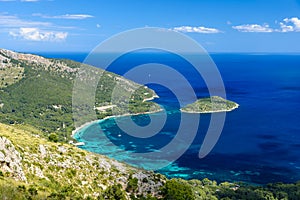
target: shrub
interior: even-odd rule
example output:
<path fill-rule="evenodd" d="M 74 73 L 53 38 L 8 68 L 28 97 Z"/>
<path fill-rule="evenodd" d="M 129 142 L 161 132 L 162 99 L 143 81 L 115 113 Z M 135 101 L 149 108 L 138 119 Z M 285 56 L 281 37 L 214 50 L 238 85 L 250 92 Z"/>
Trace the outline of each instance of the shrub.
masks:
<path fill-rule="evenodd" d="M 112 200 L 126 200 L 125 192 L 122 190 L 122 186 L 119 184 L 117 185 L 113 185 L 108 187 L 105 191 L 103 195 L 104 200 L 105 199 Z"/>
<path fill-rule="evenodd" d="M 34 196 L 38 194 L 38 193 L 37 189 L 36 189 L 32 187 L 31 186 L 28 190 L 28 191 L 30 194 L 30 195 Z"/>
<path fill-rule="evenodd" d="M 137 190 L 138 188 L 138 180 L 137 178 L 133 178 L 130 176 L 128 180 L 128 183 L 126 189 L 127 192 L 133 192 Z"/>
<path fill-rule="evenodd" d="M 162 189 L 162 193 L 164 197 L 163 199 L 168 200 L 191 200 L 195 199 L 191 186 L 186 183 L 183 181 L 179 181 L 176 179 L 170 179 L 172 180 L 168 180 Z"/>
<path fill-rule="evenodd" d="M 51 133 L 48 138 L 50 141 L 54 142 L 58 142 L 58 135 L 55 133 Z"/>

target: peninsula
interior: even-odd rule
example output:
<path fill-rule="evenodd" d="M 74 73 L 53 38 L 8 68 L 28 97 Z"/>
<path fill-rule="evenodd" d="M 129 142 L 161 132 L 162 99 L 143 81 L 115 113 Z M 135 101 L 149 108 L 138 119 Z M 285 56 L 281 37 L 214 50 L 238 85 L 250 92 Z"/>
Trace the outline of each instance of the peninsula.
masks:
<path fill-rule="evenodd" d="M 239 107 L 239 104 L 236 103 L 232 101 L 230 101 L 218 96 L 214 96 L 210 97 L 204 98 L 199 99 L 193 103 L 191 104 L 189 104 L 179 110 L 183 111 L 181 112 L 192 113 L 207 113 L 222 112 L 226 112 L 231 111 Z"/>

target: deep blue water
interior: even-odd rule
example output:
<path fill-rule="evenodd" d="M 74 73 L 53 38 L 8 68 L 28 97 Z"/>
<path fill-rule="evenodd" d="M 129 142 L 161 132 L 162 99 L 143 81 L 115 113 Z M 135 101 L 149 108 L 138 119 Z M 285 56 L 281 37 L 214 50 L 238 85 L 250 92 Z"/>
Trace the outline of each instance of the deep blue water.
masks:
<path fill-rule="evenodd" d="M 242 181 L 259 184 L 271 182 L 294 182 L 300 179 L 300 60 L 300 55 L 256 54 L 212 54 L 211 56 L 216 64 L 222 76 L 226 89 L 228 99 L 236 102 L 241 106 L 237 109 L 227 113 L 224 128 L 217 144 L 209 155 L 203 159 L 198 159 L 198 153 L 210 120 L 210 114 L 201 114 L 198 132 L 193 144 L 177 161 L 158 171 L 170 177 L 180 177 L 188 179 L 196 178 L 200 179 L 207 178 L 219 181 Z M 87 143 L 81 148 L 99 153 L 143 167 L 142 162 L 135 163 L 135 158 L 130 156 L 130 152 L 146 152 L 159 149 L 170 142 L 178 130 L 178 124 L 181 116 L 177 111 L 179 104 L 173 93 L 166 88 L 155 84 L 147 85 L 155 90 L 161 98 L 154 100 L 168 110 L 167 121 L 160 133 L 150 138 L 142 139 L 130 136 L 120 130 L 113 119 L 102 121 L 84 128 L 76 136 L 78 140 Z M 198 97 L 208 96 L 208 91 L 200 76 L 195 73 L 188 63 L 173 55 L 141 53 L 134 55 L 129 55 L 114 62 L 108 69 L 121 75 L 134 66 L 145 63 L 158 62 L 171 66 L 176 69 L 190 81 Z M 62 57 L 82 61 L 86 54 L 42 54 L 51 57 Z M 146 114 L 132 117 L 135 122 L 140 125 L 148 125 L 149 119 Z M 127 150 L 126 154 L 121 154 L 116 145 L 120 148 Z M 103 130 L 104 134 L 99 134 L 99 127 Z M 166 79 L 173 79 L 166 75 Z M 189 103 L 188 96 L 185 103 Z M 104 139 L 109 138 L 110 142 Z"/>

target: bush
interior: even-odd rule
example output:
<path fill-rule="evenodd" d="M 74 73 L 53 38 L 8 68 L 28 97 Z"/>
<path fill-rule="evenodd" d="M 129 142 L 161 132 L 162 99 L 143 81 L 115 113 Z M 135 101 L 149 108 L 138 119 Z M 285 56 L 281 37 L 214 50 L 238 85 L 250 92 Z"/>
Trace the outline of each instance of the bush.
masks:
<path fill-rule="evenodd" d="M 122 186 L 119 184 L 117 185 L 113 185 L 108 187 L 104 192 L 103 197 L 104 199 L 113 200 L 126 200 L 125 192 L 122 190 Z"/>
<path fill-rule="evenodd" d="M 164 198 L 162 199 L 167 200 L 191 200 L 195 199 L 191 186 L 186 183 L 187 182 L 176 180 L 178 179 L 170 179 L 172 180 L 168 180 L 162 189 L 162 191 Z"/>
<path fill-rule="evenodd" d="M 54 142 L 58 142 L 58 135 L 55 133 L 51 133 L 48 138 L 50 141 Z"/>
<path fill-rule="evenodd" d="M 32 187 L 31 186 L 28 190 L 28 192 L 29 192 L 31 196 L 36 196 L 38 193 L 37 189 L 36 189 Z"/>
<path fill-rule="evenodd" d="M 128 180 L 128 182 L 126 190 L 128 192 L 133 192 L 137 191 L 138 187 L 138 180 L 137 178 L 133 178 L 130 176 Z"/>

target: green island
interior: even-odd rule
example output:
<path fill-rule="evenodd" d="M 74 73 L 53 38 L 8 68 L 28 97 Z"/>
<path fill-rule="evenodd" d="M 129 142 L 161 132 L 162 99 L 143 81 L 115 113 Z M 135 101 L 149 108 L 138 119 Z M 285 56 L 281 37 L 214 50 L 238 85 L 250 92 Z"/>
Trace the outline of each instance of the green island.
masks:
<path fill-rule="evenodd" d="M 125 200 L 130 199 L 153 200 L 157 199 L 170 200 L 192 200 L 205 199 L 209 200 L 220 199 L 224 200 L 235 199 L 266 199 L 270 200 L 281 199 L 299 199 L 300 182 L 288 184 L 274 183 L 260 186 L 250 185 L 243 183 L 217 182 L 209 179 L 197 180 L 169 179 L 160 174 L 136 168 L 109 158 L 80 149 L 68 142 L 75 140 L 70 136 L 75 128 L 73 124 L 72 113 L 72 88 L 80 63 L 69 60 L 44 58 L 36 55 L 16 53 L 8 50 L 0 49 L 0 190 L 0 199 L 76 199 Z M 146 100 L 156 97 L 156 92 L 109 72 L 104 71 L 97 87 L 95 105 L 92 109 L 96 112 L 98 119 L 110 116 L 114 113 L 122 115 L 157 111 L 161 108 L 154 103 Z M 125 106 L 121 98 L 112 105 L 110 97 L 112 90 L 117 84 L 122 95 L 138 87 L 129 102 L 129 111 Z"/>
<path fill-rule="evenodd" d="M 222 112 L 226 112 L 231 111 L 239 107 L 239 104 L 235 103 L 235 102 L 224 99 L 221 97 L 217 96 L 213 96 L 211 97 L 198 99 L 198 100 L 191 104 L 189 104 L 182 108 L 181 109 L 182 112 L 191 113 L 205 113 Z"/>

